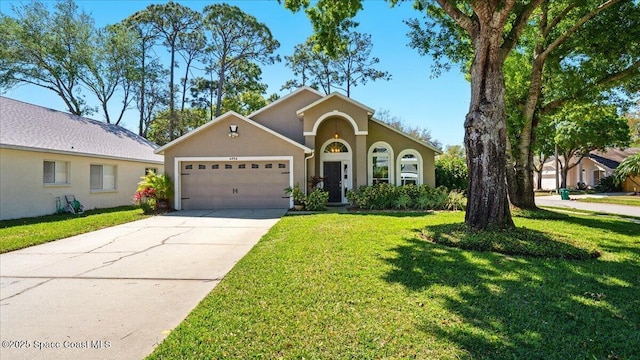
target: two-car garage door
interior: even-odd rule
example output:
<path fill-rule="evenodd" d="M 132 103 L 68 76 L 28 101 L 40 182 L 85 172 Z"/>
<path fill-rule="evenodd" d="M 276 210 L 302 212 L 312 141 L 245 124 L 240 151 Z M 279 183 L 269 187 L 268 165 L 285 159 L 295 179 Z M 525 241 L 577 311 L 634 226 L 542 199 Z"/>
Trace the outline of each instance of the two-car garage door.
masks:
<path fill-rule="evenodd" d="M 181 205 L 182 209 L 258 208 L 289 208 L 290 200 L 283 190 L 290 185 L 290 162 L 286 160 L 246 161 L 194 161 L 180 161 L 181 172 L 180 189 Z"/>

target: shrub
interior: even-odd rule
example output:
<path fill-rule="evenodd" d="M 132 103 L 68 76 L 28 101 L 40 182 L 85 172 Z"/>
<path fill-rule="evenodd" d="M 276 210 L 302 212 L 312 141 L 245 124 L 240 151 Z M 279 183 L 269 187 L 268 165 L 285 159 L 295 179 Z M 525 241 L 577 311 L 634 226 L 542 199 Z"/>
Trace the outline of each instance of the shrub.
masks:
<path fill-rule="evenodd" d="M 595 187 L 595 191 L 603 193 L 604 192 L 614 192 L 621 191 L 621 188 L 620 183 L 616 183 L 615 177 L 612 175 L 601 178 L 598 183 Z"/>
<path fill-rule="evenodd" d="M 324 191 L 320 189 L 316 189 L 308 195 L 305 201 L 305 206 L 306 210 L 313 211 L 322 211 L 326 210 L 326 204 L 329 199 L 329 193 Z"/>
<path fill-rule="evenodd" d="M 466 205 L 466 200 L 464 196 L 461 192 L 455 191 L 449 192 L 446 187 L 433 188 L 427 185 L 418 186 L 414 185 L 395 186 L 388 184 L 378 184 L 370 186 L 362 186 L 355 190 L 352 190 L 347 193 L 347 197 L 354 207 L 373 210 L 396 209 L 445 210 L 443 209 L 456 210 L 462 210 Z"/>
<path fill-rule="evenodd" d="M 464 210 L 466 206 L 467 199 L 465 197 L 463 193 L 453 190 L 448 194 L 445 209 L 448 210 Z"/>
<path fill-rule="evenodd" d="M 468 185 L 468 172 L 465 158 L 444 157 L 436 160 L 435 165 L 436 186 L 444 186 L 452 190 L 458 190 L 464 192 L 466 192 Z"/>

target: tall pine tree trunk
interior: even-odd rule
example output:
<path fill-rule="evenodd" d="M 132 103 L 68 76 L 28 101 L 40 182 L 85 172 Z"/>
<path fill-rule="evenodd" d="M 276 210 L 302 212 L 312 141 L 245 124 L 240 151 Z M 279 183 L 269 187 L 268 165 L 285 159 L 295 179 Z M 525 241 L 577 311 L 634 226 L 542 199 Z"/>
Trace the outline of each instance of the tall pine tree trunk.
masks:
<path fill-rule="evenodd" d="M 465 144 L 467 152 L 467 163 L 469 174 L 468 200 L 465 218 L 467 225 L 476 230 L 492 229 L 513 227 L 507 196 L 506 171 L 506 137 L 505 88 L 503 72 L 504 56 L 500 50 L 502 39 L 502 29 L 499 25 L 495 28 L 476 26 L 472 35 L 474 50 L 474 59 L 471 69 L 471 98 L 470 109 L 465 121 Z"/>

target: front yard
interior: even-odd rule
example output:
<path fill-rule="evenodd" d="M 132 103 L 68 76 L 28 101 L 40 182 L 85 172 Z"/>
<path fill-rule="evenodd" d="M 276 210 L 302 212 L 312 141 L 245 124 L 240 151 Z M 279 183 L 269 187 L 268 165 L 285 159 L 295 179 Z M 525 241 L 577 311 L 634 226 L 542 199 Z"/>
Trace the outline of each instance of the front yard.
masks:
<path fill-rule="evenodd" d="M 514 219 L 525 237 L 517 240 L 533 250 L 533 256 L 506 255 L 453 248 L 431 242 L 428 234 L 442 233 L 464 219 L 463 212 L 418 214 L 326 214 L 284 217 L 168 337 L 149 358 L 155 359 L 252 358 L 296 358 L 321 359 L 382 358 L 455 359 L 630 359 L 636 357 L 640 342 L 640 226 L 631 222 L 578 215 L 553 215 L 543 212 L 523 215 Z M 568 248 L 573 254 L 598 250 L 599 259 L 567 260 L 561 256 Z M 539 252 L 528 244 L 529 237 L 557 243 Z"/>
<path fill-rule="evenodd" d="M 0 253 L 3 253 L 68 237 L 116 225 L 141 219 L 148 217 L 141 212 L 143 211 L 130 206 L 90 210 L 81 215 L 74 215 L 68 213 L 12 220 L 6 220 L 0 221 Z"/>

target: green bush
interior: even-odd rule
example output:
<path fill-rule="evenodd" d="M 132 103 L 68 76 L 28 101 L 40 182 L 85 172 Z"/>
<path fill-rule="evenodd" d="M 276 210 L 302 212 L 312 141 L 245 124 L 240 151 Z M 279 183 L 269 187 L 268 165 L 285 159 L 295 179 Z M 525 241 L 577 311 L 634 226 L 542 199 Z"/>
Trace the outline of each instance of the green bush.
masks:
<path fill-rule="evenodd" d="M 329 199 L 329 193 L 324 191 L 320 189 L 316 189 L 308 195 L 305 201 L 305 206 L 306 210 L 313 211 L 322 211 L 326 210 L 326 204 Z"/>
<path fill-rule="evenodd" d="M 442 210 L 462 210 L 466 205 L 466 199 L 462 193 L 455 191 L 449 192 L 447 188 L 443 187 L 434 188 L 427 185 L 418 186 L 414 185 L 395 186 L 390 184 L 383 183 L 370 186 L 362 186 L 354 190 L 350 190 L 347 194 L 348 199 L 354 207 L 372 210 L 399 209 Z"/>
<path fill-rule="evenodd" d="M 616 183 L 615 177 L 612 175 L 601 178 L 595 188 L 596 191 L 601 193 L 608 192 L 616 192 L 621 191 L 621 185 L 620 183 Z"/>
<path fill-rule="evenodd" d="M 445 157 L 436 160 L 435 165 L 436 186 L 444 186 L 449 189 L 463 191 L 461 192 L 466 192 L 468 185 L 468 173 L 466 161 L 464 158 L 459 158 Z"/>

